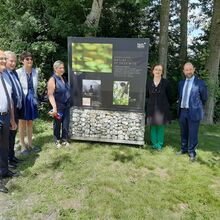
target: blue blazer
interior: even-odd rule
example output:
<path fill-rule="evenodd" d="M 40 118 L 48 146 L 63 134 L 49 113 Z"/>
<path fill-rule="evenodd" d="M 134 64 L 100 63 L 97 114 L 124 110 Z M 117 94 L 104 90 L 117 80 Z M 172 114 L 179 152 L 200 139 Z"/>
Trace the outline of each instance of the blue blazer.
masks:
<path fill-rule="evenodd" d="M 195 76 L 190 94 L 189 101 L 189 111 L 190 119 L 193 121 L 199 121 L 203 119 L 204 113 L 204 106 L 208 98 L 207 87 L 204 81 L 199 79 Z M 178 107 L 180 113 L 180 111 L 181 104 L 182 98 L 183 88 L 185 80 L 183 80 L 179 82 L 179 102 L 178 100 L 179 108 Z"/>
<path fill-rule="evenodd" d="M 24 112 L 25 100 L 25 95 L 24 95 L 22 87 L 16 71 L 14 69 L 13 73 L 17 79 L 20 85 L 21 90 L 22 94 L 22 105 L 21 109 L 17 109 L 17 112 L 19 119 L 23 117 Z M 14 108 L 16 108 L 17 104 L 17 102 L 16 89 L 13 81 L 11 81 L 12 87 L 12 97 L 14 105 Z M 10 73 L 6 70 L 5 69 L 5 73 L 9 76 Z M 9 78 L 10 80 L 10 77 Z"/>

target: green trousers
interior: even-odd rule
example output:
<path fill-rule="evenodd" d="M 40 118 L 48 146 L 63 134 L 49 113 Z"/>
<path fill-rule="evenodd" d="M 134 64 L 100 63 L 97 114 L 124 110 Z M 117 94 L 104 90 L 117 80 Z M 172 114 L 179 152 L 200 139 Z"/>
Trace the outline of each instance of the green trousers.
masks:
<path fill-rule="evenodd" d="M 164 143 L 164 134 L 165 126 L 163 125 L 154 125 L 150 127 L 150 133 L 151 141 L 153 145 L 153 148 L 160 149 L 161 149 Z"/>

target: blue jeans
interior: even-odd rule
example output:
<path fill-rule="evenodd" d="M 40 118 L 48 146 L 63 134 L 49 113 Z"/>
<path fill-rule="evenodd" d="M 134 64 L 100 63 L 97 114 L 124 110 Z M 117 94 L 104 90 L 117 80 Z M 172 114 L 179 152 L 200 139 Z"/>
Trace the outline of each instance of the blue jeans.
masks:
<path fill-rule="evenodd" d="M 58 105 L 58 113 L 62 113 L 63 115 L 61 120 L 54 119 L 53 127 L 54 141 L 60 140 L 67 141 L 68 139 L 69 126 L 70 114 L 70 108 L 68 107 L 60 109 Z M 62 128 L 62 135 L 60 134 L 61 132 L 61 126 Z"/>
<path fill-rule="evenodd" d="M 2 116 L 1 114 L 0 117 L 0 176 L 2 176 L 8 172 L 8 157 L 9 139 L 9 131 L 10 121 L 9 114 Z"/>
<path fill-rule="evenodd" d="M 198 143 L 198 134 L 200 121 L 193 121 L 191 120 L 189 115 L 189 111 L 185 109 L 181 109 L 180 114 L 179 122 L 181 131 L 181 151 L 184 153 L 188 152 L 190 156 L 196 156 L 196 154 L 195 150 Z"/>

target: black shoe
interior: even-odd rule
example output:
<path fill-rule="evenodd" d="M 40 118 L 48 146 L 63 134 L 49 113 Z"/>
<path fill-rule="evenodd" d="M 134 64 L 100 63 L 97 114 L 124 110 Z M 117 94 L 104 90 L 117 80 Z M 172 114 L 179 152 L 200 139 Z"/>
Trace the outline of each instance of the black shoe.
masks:
<path fill-rule="evenodd" d="M 12 159 L 8 159 L 9 162 L 17 165 L 18 162 L 16 160 Z"/>
<path fill-rule="evenodd" d="M 24 160 L 21 160 L 15 157 L 14 157 L 10 159 L 9 160 L 9 161 L 15 164 L 22 162 Z"/>
<path fill-rule="evenodd" d="M 33 146 L 35 147 L 31 147 L 31 151 L 37 153 L 38 153 L 42 150 L 37 146 Z"/>
<path fill-rule="evenodd" d="M 11 170 L 7 170 L 9 171 L 1 177 L 4 178 L 9 178 L 16 177 L 20 176 L 20 174 L 16 172 L 12 172 Z"/>
<path fill-rule="evenodd" d="M 16 169 L 17 167 L 17 166 L 14 162 L 10 161 L 9 160 L 8 167 L 11 169 Z"/>
<path fill-rule="evenodd" d="M 4 193 L 8 193 L 8 189 L 6 188 L 2 182 L 1 180 L 0 182 L 0 192 Z"/>
<path fill-rule="evenodd" d="M 175 154 L 178 156 L 183 155 L 189 153 L 187 152 L 180 151 Z"/>
<path fill-rule="evenodd" d="M 20 159 L 16 157 L 13 157 L 13 161 L 17 163 L 20 163 L 24 161 L 25 160 Z"/>

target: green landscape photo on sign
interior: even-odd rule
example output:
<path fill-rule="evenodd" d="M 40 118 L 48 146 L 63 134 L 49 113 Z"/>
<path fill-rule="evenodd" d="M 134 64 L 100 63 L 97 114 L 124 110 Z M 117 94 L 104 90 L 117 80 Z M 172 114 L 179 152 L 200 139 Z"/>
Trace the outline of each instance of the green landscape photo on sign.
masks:
<path fill-rule="evenodd" d="M 113 105 L 123 105 L 128 106 L 129 104 L 129 100 L 130 86 L 130 82 L 126 81 L 114 81 L 113 86 Z"/>
<path fill-rule="evenodd" d="M 111 44 L 107 44 L 87 43 L 72 43 L 72 67 L 74 72 L 95 72 L 108 73 L 112 73 L 112 51 L 113 45 Z"/>

